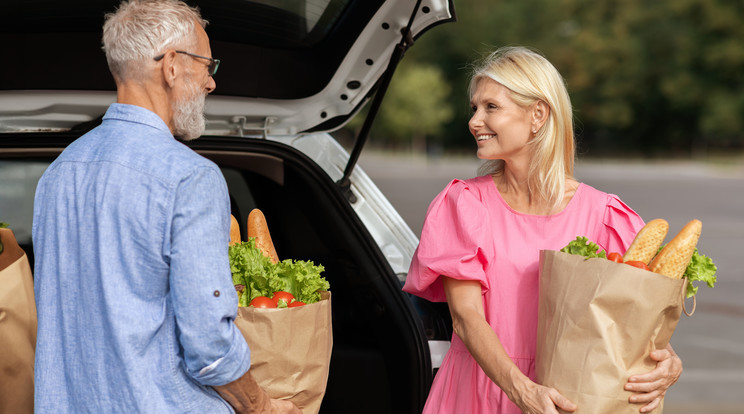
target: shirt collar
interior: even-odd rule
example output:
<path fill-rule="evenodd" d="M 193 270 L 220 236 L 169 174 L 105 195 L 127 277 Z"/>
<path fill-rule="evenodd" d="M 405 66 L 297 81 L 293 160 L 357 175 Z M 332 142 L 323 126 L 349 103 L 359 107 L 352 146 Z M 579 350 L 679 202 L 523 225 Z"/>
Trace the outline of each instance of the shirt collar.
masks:
<path fill-rule="evenodd" d="M 169 128 L 159 116 L 153 112 L 145 108 L 134 105 L 118 103 L 112 103 L 109 107 L 103 118 L 104 121 L 108 119 L 138 123 L 150 126 L 159 130 L 162 130 L 172 135 Z"/>

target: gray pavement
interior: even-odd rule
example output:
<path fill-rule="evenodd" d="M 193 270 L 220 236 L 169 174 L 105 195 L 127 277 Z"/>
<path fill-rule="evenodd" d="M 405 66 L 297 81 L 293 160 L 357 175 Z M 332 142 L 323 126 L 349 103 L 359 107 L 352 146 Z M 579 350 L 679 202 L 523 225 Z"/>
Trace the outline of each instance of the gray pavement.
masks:
<path fill-rule="evenodd" d="M 647 221 L 656 218 L 663 218 L 670 222 L 670 233 L 676 234 L 687 221 L 698 217 L 703 223 L 703 231 L 698 247 L 701 252 L 712 257 L 719 268 L 716 288 L 699 287 L 696 312 L 690 317 L 682 316 L 671 342 L 684 364 L 684 372 L 677 384 L 667 393 L 664 412 L 668 414 L 708 413 L 713 414 L 744 414 L 744 266 L 742 262 L 744 243 L 744 159 L 722 162 L 699 162 L 581 161 L 577 164 L 576 175 L 578 179 L 601 190 L 618 195 Z M 440 158 L 433 160 L 418 156 L 384 154 L 367 150 L 361 157 L 360 165 L 373 179 L 417 235 L 420 233 L 426 208 L 435 195 L 453 178 L 468 178 L 474 176 L 480 161 L 474 158 Z"/>

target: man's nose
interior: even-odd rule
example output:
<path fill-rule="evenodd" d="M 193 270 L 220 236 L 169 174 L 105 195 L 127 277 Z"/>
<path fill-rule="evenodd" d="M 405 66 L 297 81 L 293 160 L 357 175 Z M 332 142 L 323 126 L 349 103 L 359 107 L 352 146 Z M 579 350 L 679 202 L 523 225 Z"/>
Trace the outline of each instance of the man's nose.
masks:
<path fill-rule="evenodd" d="M 207 91 L 208 94 L 212 92 L 213 92 L 216 87 L 216 83 L 213 78 L 213 77 L 210 76 L 207 83 L 206 87 Z"/>

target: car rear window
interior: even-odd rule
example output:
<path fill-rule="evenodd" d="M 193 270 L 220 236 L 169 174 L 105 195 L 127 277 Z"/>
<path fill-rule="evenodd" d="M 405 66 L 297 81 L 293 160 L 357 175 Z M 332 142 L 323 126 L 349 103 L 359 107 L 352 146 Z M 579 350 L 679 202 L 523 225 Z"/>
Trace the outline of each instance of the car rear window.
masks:
<path fill-rule="evenodd" d="M 342 16 L 350 0 L 255 0 L 251 1 L 218 1 L 202 5 L 203 13 L 213 24 L 209 24 L 215 36 L 225 41 L 250 43 L 259 46 L 275 48 L 305 48 L 313 46 L 325 38 Z"/>
<path fill-rule="evenodd" d="M 219 95 L 254 97 L 272 99 L 300 99 L 316 94 L 328 85 L 343 59 L 367 24 L 386 0 L 204 0 L 196 1 L 186 0 L 190 4 L 196 4 L 209 22 L 207 29 L 214 57 L 222 60 L 215 93 Z M 4 24 L 0 26 L 0 53 L 6 62 L 22 62 L 22 64 L 0 65 L 0 90 L 116 90 L 101 47 L 101 31 L 105 14 L 115 10 L 120 0 L 25 0 L 0 2 L 0 16 L 4 16 Z"/>
<path fill-rule="evenodd" d="M 190 4 L 196 4 L 210 23 L 209 29 L 217 27 L 222 40 L 268 47 L 283 47 L 294 48 L 311 47 L 323 39 L 340 20 L 351 0 L 214 0 L 212 1 L 186 1 Z M 0 32 L 16 33 L 23 32 L 48 33 L 71 32 L 100 32 L 104 13 L 115 10 L 118 1 L 69 0 L 62 2 L 55 0 L 27 0 L 19 3 L 5 5 L 13 15 L 21 16 L 25 15 L 28 19 L 16 19 L 9 21 L 0 28 Z"/>

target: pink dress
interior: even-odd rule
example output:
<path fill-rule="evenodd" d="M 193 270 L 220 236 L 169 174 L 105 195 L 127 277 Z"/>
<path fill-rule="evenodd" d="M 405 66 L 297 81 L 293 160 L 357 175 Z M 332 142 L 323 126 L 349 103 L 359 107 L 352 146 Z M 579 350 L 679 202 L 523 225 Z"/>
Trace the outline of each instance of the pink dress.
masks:
<path fill-rule="evenodd" d="M 538 303 L 538 269 L 539 251 L 543 249 L 559 250 L 578 236 L 586 236 L 607 251 L 624 252 L 644 223 L 642 219 L 616 196 L 602 192 L 582 183 L 565 209 L 558 214 L 546 216 L 524 214 L 511 209 L 503 199 L 490 176 L 482 176 L 467 180 L 454 180 L 433 200 L 428 209 L 419 245 L 413 259 L 403 290 L 432 301 L 446 301 L 440 275 L 467 280 L 478 280 L 481 284 L 487 321 L 497 334 L 507 353 L 521 370 L 534 381 Z M 457 336 L 453 335 L 451 345 L 435 378 L 423 412 L 460 414 L 465 413 L 521 413 L 516 405 L 488 378 Z"/>

